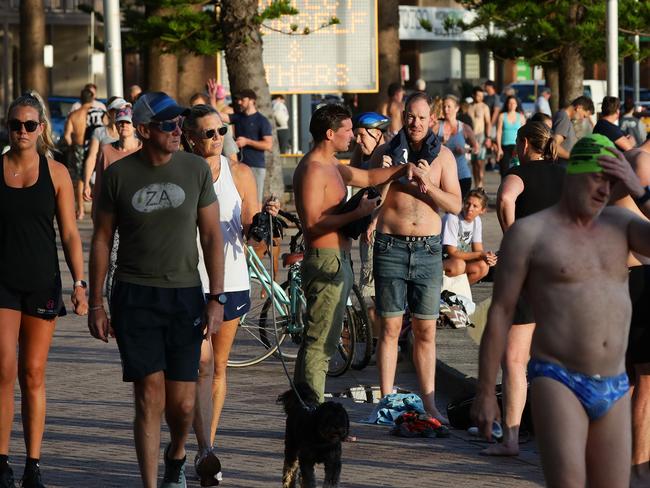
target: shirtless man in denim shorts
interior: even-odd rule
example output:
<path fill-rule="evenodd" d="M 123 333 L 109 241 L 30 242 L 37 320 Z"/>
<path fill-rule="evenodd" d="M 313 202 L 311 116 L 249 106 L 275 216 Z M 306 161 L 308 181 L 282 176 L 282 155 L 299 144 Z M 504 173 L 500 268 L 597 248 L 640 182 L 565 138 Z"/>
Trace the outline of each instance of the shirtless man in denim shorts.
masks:
<path fill-rule="evenodd" d="M 407 302 L 411 314 L 414 345 L 413 359 L 417 371 L 421 394 L 426 411 L 445 424 L 447 420 L 435 406 L 435 336 L 443 274 L 442 263 L 440 211 L 458 214 L 461 209 L 461 193 L 457 175 L 455 158 L 450 150 L 444 147 L 429 128 L 431 100 L 426 93 L 416 92 L 407 99 L 403 116 L 404 126 L 389 143 L 377 148 L 371 162 L 371 167 L 381 167 L 385 155 L 391 158 L 393 166 L 411 162 L 417 165 L 416 176 L 425 182 L 425 190 L 403 179 L 391 182 L 378 216 L 374 249 L 374 270 L 377 314 L 380 318 L 381 330 L 378 342 L 377 359 L 379 370 L 381 394 L 392 394 L 396 368 L 398 341 Z"/>

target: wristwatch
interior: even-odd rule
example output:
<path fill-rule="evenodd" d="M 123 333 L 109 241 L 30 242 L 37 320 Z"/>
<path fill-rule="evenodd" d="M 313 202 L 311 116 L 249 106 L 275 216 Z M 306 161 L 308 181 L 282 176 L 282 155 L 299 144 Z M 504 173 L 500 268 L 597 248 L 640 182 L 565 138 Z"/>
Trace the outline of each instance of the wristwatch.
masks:
<path fill-rule="evenodd" d="M 224 293 L 220 293 L 218 294 L 208 294 L 207 297 L 208 300 L 213 300 L 218 302 L 219 304 L 224 305 L 227 303 L 227 295 Z"/>
<path fill-rule="evenodd" d="M 74 288 L 81 287 L 85 289 L 88 287 L 87 282 L 83 280 L 78 280 L 74 282 L 73 287 Z"/>
<path fill-rule="evenodd" d="M 649 200 L 650 200 L 650 186 L 646 186 L 645 188 L 644 186 L 644 194 L 640 197 L 634 199 L 635 202 L 638 206 L 642 205 Z"/>

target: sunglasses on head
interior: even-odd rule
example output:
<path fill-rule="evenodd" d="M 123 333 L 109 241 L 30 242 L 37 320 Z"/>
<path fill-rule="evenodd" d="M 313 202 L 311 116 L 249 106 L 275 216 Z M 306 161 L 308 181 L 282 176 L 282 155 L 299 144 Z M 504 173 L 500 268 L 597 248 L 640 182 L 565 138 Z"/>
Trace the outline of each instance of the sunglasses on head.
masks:
<path fill-rule="evenodd" d="M 8 120 L 8 126 L 10 130 L 15 132 L 20 131 L 23 126 L 27 132 L 34 132 L 39 127 L 40 123 L 36 121 L 30 120 L 23 122 L 19 120 L 15 119 Z"/>
<path fill-rule="evenodd" d="M 150 122 L 149 126 L 150 125 L 154 127 L 163 132 L 169 133 L 174 132 L 177 128 L 181 128 L 183 123 L 183 118 L 177 118 L 179 119 L 170 120 L 159 122 Z"/>
<path fill-rule="evenodd" d="M 207 130 L 201 133 L 200 134 L 201 138 L 204 139 L 213 139 L 217 133 L 221 136 L 224 136 L 227 132 L 227 128 L 226 126 L 222 126 L 217 129 L 213 129 Z"/>

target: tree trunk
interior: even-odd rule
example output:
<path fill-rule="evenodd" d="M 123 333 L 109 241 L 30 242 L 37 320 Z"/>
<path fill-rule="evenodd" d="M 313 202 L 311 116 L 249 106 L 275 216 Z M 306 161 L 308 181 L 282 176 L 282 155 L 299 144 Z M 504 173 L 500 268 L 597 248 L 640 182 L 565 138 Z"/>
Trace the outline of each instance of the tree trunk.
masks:
<path fill-rule="evenodd" d="M 183 53 L 178 60 L 178 87 L 177 91 L 178 101 L 180 104 L 189 105 L 189 101 L 192 96 L 197 93 L 206 93 L 206 79 L 215 77 L 216 67 L 216 61 L 214 57 L 210 56 L 196 55 L 188 53 Z M 198 4 L 188 6 L 189 8 L 197 12 L 201 10 L 202 6 Z"/>
<path fill-rule="evenodd" d="M 43 0 L 21 0 L 20 5 L 20 61 L 21 92 L 32 88 L 39 93 L 47 104 L 48 90 L 47 73 L 44 64 L 43 54 L 46 36 L 44 4 Z"/>
<path fill-rule="evenodd" d="M 148 86 L 147 91 L 162 91 L 176 100 L 178 93 L 178 60 L 175 54 L 164 53 L 159 42 L 153 42 L 148 50 L 147 57 L 147 80 Z M 159 8 L 154 8 L 148 6 L 146 10 L 148 16 L 155 15 L 163 15 L 166 13 L 165 9 Z"/>
<path fill-rule="evenodd" d="M 254 22 L 254 17 L 258 11 L 259 0 L 222 0 L 221 17 L 221 27 L 224 38 L 224 52 L 229 78 L 231 92 L 235 94 L 244 89 L 252 89 L 257 95 L 257 109 L 270 121 L 273 128 L 273 150 L 266 153 L 266 168 L 265 195 L 274 194 L 280 196 L 284 194 L 284 187 L 282 171 L 282 165 L 279 153 L 276 130 L 272 115 L 270 93 L 263 62 L 263 43 L 259 25 Z"/>
<path fill-rule="evenodd" d="M 562 47 L 560 54 L 560 101 L 561 107 L 567 107 L 576 98 L 583 94 L 584 67 L 584 60 L 578 43 L 568 43 Z M 568 14 L 568 20 L 570 31 L 567 33 L 570 40 L 570 35 L 579 35 L 578 26 L 583 22 L 586 12 L 586 7 L 578 2 L 573 2 L 569 5 Z"/>
<path fill-rule="evenodd" d="M 150 47 L 148 55 L 148 91 L 160 91 L 164 92 L 173 98 L 177 98 L 178 80 L 178 63 L 177 56 L 173 54 L 164 53 L 156 42 Z"/>
<path fill-rule="evenodd" d="M 370 94 L 360 94 L 359 99 L 360 109 L 366 111 L 376 111 L 381 102 L 386 98 L 388 85 L 395 82 L 400 82 L 400 55 L 399 28 L 399 0 L 383 0 L 377 2 L 378 14 L 378 50 L 379 92 Z"/>
<path fill-rule="evenodd" d="M 559 103 L 560 99 L 559 69 L 557 64 L 549 64 L 543 66 L 545 78 L 546 86 L 551 89 L 551 97 L 549 102 L 553 113 L 557 112 L 561 108 Z"/>
<path fill-rule="evenodd" d="M 570 44 L 562 48 L 560 64 L 560 103 L 561 107 L 567 107 L 575 99 L 583 94 L 584 66 L 584 61 L 578 45 Z"/>
<path fill-rule="evenodd" d="M 197 93 L 206 93 L 206 79 L 215 77 L 216 63 L 214 57 L 187 54 L 183 54 L 179 60 L 178 87 L 178 102 L 185 105 L 189 105 L 189 101 L 192 96 Z"/>

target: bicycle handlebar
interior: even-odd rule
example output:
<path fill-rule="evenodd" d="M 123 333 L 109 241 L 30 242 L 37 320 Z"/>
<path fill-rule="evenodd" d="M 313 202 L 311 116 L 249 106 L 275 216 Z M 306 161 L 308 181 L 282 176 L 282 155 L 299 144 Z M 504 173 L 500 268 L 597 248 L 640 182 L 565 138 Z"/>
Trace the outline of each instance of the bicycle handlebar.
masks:
<path fill-rule="evenodd" d="M 280 209 L 278 213 L 278 215 L 288 220 L 294 224 L 295 224 L 298 229 L 302 231 L 301 223 L 297 215 L 294 214 Z"/>

